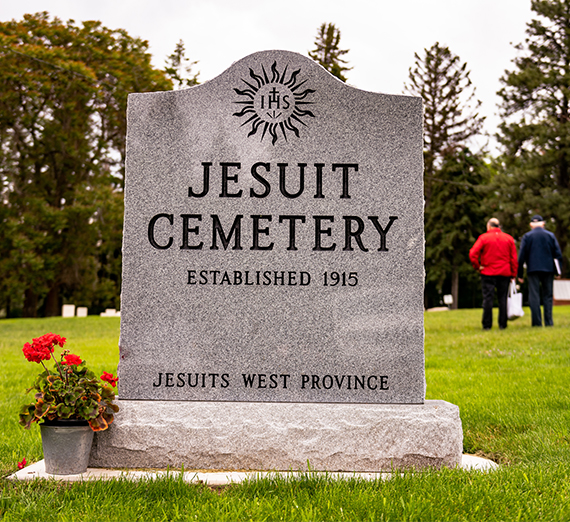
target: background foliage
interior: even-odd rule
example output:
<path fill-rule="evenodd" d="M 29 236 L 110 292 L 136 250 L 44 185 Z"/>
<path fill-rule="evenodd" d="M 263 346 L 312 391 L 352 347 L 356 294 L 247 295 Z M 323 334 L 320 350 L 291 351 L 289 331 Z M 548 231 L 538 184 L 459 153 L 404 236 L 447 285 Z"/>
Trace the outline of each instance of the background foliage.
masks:
<path fill-rule="evenodd" d="M 482 120 L 477 113 L 478 106 L 465 64 L 447 48 L 436 43 L 421 56 L 417 54 L 415 67 L 410 69 L 410 83 L 406 87 L 406 92 L 422 96 L 425 108 L 424 181 L 426 207 L 426 307 L 441 305 L 441 294 L 452 293 L 455 303 L 465 306 L 479 306 L 481 302 L 477 281 L 470 270 L 467 259 L 469 249 L 479 234 L 485 232 L 485 223 L 491 217 L 499 218 L 504 231 L 514 236 L 517 243 L 529 229 L 530 218 L 535 214 L 541 214 L 547 223 L 546 227 L 556 234 L 564 254 L 562 276 L 566 277 L 570 255 L 570 0 L 532 0 L 531 5 L 536 17 L 528 23 L 526 40 L 515 48 L 517 55 L 513 61 L 514 68 L 501 79 L 503 87 L 498 94 L 502 97 L 501 120 L 498 137 L 502 152 L 492 159 L 484 150 L 470 152 L 470 162 L 465 161 L 464 151 L 480 133 Z M 470 183 L 461 196 L 444 186 L 461 182 Z"/>
<path fill-rule="evenodd" d="M 341 35 L 340 30 L 333 23 L 323 23 L 319 28 L 317 36 L 314 43 L 315 47 L 313 51 L 308 53 L 311 58 L 321 65 L 334 76 L 344 82 L 348 81 L 344 74 L 351 69 L 344 64 L 348 63 L 341 57 L 348 53 L 348 50 L 341 50 L 339 47 Z"/>
<path fill-rule="evenodd" d="M 534 214 L 541 214 L 548 222 L 548 226 L 557 236 L 563 253 L 565 273 L 570 259 L 570 12 L 570 2 L 566 0 L 532 0 L 532 8 L 538 17 L 528 24 L 526 41 L 517 47 L 518 55 L 513 62 L 514 68 L 502 78 L 503 88 L 498 92 L 502 99 L 501 109 L 503 120 L 499 130 L 499 138 L 505 153 L 498 159 L 499 173 L 493 184 L 493 202 L 504 222 L 520 235 L 525 229 L 526 221 Z"/>
<path fill-rule="evenodd" d="M 126 126 L 127 93 L 170 89 L 172 84 L 165 74 L 151 67 L 147 42 L 131 37 L 124 31 L 107 29 L 98 22 L 86 22 L 81 25 L 49 18 L 47 13 L 25 16 L 23 21 L 0 23 L 0 76 L 3 87 L 0 93 L 0 161 L 1 183 L 0 240 L 0 300 L 8 315 L 17 308 L 26 316 L 59 314 L 64 299 L 94 308 L 119 307 L 121 234 L 123 206 L 122 195 Z"/>
<path fill-rule="evenodd" d="M 43 12 L 16 21 L 0 23 L 0 184 L 0 316 L 58 316 L 64 301 L 88 307 L 92 313 L 120 307 L 122 218 L 126 117 L 127 93 L 191 87 L 199 82 L 181 40 L 165 61 L 164 71 L 151 66 L 147 43 L 120 30 L 109 30 L 99 22 L 65 23 Z M 501 152 L 493 158 L 480 146 L 483 121 L 467 64 L 439 41 L 415 55 L 404 93 L 423 97 L 425 111 L 424 174 L 426 257 L 425 308 L 441 305 L 443 294 L 452 294 L 455 307 L 480 306 L 479 279 L 468 263 L 468 251 L 492 215 L 500 219 L 503 230 L 520 241 L 533 214 L 541 214 L 558 239 L 564 254 L 563 277 L 569 269 L 570 247 L 570 0 L 532 0 L 533 19 L 529 21 L 526 40 L 516 47 L 511 70 L 502 77 L 502 123 L 498 131 Z M 346 81 L 348 50 L 341 47 L 339 28 L 330 22 L 320 25 L 310 56 L 342 81 Z"/>

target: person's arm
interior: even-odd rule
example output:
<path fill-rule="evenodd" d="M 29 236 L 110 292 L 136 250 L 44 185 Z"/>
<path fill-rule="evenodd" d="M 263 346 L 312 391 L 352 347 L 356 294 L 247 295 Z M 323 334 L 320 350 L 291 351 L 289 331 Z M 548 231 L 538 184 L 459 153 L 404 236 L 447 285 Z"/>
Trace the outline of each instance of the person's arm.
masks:
<path fill-rule="evenodd" d="M 519 251 L 518 260 L 518 272 L 517 270 L 518 281 L 522 284 L 524 280 L 523 276 L 524 272 L 524 265 L 527 253 L 526 254 L 527 247 L 526 240 L 526 236 L 523 236 L 520 247 Z"/>
<path fill-rule="evenodd" d="M 514 240 L 513 240 L 511 244 L 510 262 L 511 268 L 511 279 L 515 279 L 517 275 L 518 271 L 518 266 L 517 255 L 516 246 Z"/>
<path fill-rule="evenodd" d="M 470 261 L 472 265 L 475 270 L 480 271 L 481 267 L 479 261 L 480 254 L 483 246 L 481 235 L 476 241 L 472 248 L 470 249 L 469 254 Z"/>

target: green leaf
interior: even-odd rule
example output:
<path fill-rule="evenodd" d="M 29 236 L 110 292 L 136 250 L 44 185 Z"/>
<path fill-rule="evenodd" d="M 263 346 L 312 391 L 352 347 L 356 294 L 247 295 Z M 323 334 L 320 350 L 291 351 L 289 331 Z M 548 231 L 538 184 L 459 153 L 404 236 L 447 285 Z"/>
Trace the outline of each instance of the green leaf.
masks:
<path fill-rule="evenodd" d="M 35 413 L 35 404 L 26 404 L 21 407 L 19 414 L 19 424 L 23 426 L 25 429 L 29 429 L 33 421 L 36 420 Z"/>

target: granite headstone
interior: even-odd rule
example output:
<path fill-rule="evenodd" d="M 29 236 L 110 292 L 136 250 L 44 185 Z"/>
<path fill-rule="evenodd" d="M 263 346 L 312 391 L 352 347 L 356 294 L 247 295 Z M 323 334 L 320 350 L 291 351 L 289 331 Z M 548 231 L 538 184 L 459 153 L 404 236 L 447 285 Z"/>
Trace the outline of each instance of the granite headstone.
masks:
<path fill-rule="evenodd" d="M 215 469 L 367 471 L 389 470 L 395 467 L 456 466 L 461 462 L 462 433 L 458 407 L 444 401 L 424 400 L 423 311 L 423 265 L 422 108 L 420 98 L 364 92 L 342 83 L 310 59 L 291 52 L 269 51 L 246 56 L 210 82 L 183 91 L 135 94 L 129 96 L 119 380 L 120 409 L 111 428 L 96 435 L 89 465 L 97 467 L 184 467 L 188 469 Z"/>
<path fill-rule="evenodd" d="M 422 106 L 420 98 L 366 92 L 344 84 L 308 58 L 284 50 L 250 54 L 207 83 L 182 91 L 130 94 L 128 116 L 119 384 L 120 399 L 223 401 L 422 404 L 424 400 L 423 300 L 424 258 L 423 213 Z"/>

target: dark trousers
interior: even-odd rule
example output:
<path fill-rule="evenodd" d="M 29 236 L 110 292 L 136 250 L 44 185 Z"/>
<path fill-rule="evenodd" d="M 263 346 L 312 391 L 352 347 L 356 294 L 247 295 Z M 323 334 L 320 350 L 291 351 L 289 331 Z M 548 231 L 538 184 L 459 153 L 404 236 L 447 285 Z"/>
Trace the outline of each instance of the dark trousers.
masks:
<path fill-rule="evenodd" d="M 492 313 L 495 289 L 496 287 L 497 293 L 499 313 L 498 322 L 500 328 L 507 328 L 507 301 L 509 285 L 511 278 L 507 276 L 493 276 L 481 275 L 483 303 L 483 311 L 482 324 L 484 329 L 490 329 L 492 326 Z"/>
<path fill-rule="evenodd" d="M 542 326 L 541 313 L 541 296 L 542 300 L 544 313 L 544 322 L 545 326 L 553 326 L 552 314 L 553 298 L 553 284 L 554 274 L 549 272 L 533 272 L 527 274 L 529 286 L 529 305 L 531 310 L 532 326 Z"/>

